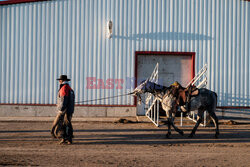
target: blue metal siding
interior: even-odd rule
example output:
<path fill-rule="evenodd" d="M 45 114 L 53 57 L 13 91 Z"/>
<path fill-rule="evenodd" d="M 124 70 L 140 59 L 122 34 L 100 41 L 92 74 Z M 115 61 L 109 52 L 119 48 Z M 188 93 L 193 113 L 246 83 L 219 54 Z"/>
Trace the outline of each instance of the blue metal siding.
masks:
<path fill-rule="evenodd" d="M 136 0 L 60 0 L 56 1 L 48 1 L 0 6 L 0 79 L 0 103 L 21 103 L 52 104 L 56 103 L 56 95 L 58 84 L 55 79 L 61 74 L 67 74 L 72 80 L 71 84 L 76 92 L 76 101 L 86 100 L 126 93 L 133 88 L 127 89 L 125 82 L 123 89 L 86 89 L 86 77 L 94 77 L 105 80 L 109 78 L 116 79 L 134 78 L 134 61 L 135 51 L 151 51 L 196 52 L 195 68 L 197 73 L 204 64 L 208 63 L 208 88 L 218 92 L 219 105 L 228 106 L 250 106 L 250 82 L 250 62 L 249 58 L 250 52 L 250 2 L 237 0 Z M 112 99 L 89 103 L 90 104 L 119 104 L 128 105 L 133 104 L 133 97 L 121 97 L 116 99 Z M 106 38 L 106 26 L 108 19 L 113 21 L 113 35 L 111 39 Z"/>

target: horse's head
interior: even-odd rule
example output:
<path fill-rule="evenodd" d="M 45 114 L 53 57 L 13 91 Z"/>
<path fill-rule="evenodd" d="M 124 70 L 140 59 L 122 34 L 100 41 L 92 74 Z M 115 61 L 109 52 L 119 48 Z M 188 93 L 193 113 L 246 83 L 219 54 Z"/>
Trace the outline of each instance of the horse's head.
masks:
<path fill-rule="evenodd" d="M 153 93 L 154 91 L 155 83 L 149 81 L 149 79 L 142 81 L 134 90 L 132 93 L 134 95 L 138 97 L 139 99 L 139 105 L 142 100 L 141 95 L 148 92 L 149 93 Z"/>
<path fill-rule="evenodd" d="M 148 93 L 150 93 L 154 95 L 154 96 L 158 96 L 165 92 L 165 91 L 169 89 L 170 88 L 162 85 L 157 84 L 154 82 L 149 81 L 149 79 L 146 80 L 141 82 L 134 90 L 132 94 L 137 96 L 141 102 L 141 94 Z"/>
<path fill-rule="evenodd" d="M 138 97 L 139 101 L 139 105 L 140 104 L 142 100 L 141 95 L 142 93 L 143 95 L 146 91 L 146 85 L 148 81 L 149 80 L 144 80 L 146 81 L 143 81 L 134 89 L 132 93 L 133 95 Z"/>
<path fill-rule="evenodd" d="M 147 90 L 146 86 L 148 81 L 149 80 L 145 80 L 143 81 L 135 88 L 133 92 L 136 94 L 142 94 L 146 92 Z"/>

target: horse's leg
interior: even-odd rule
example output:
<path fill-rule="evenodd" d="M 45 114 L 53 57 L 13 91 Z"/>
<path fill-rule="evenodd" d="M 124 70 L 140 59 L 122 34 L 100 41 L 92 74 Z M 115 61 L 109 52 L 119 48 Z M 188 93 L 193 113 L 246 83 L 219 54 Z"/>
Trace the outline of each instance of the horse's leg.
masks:
<path fill-rule="evenodd" d="M 219 132 L 219 128 L 218 119 L 215 113 L 216 109 L 217 101 L 217 96 L 214 92 L 212 95 L 213 100 L 211 105 L 208 109 L 208 112 L 213 121 L 214 125 L 215 125 L 215 129 L 216 133 L 215 134 L 215 138 L 218 138 Z"/>
<path fill-rule="evenodd" d="M 175 126 L 174 122 L 170 122 L 173 124 L 171 124 L 175 130 L 176 131 L 181 135 L 183 136 L 184 134 L 184 132 Z"/>
<path fill-rule="evenodd" d="M 195 126 L 192 131 L 190 135 L 188 136 L 191 138 L 192 138 L 196 131 L 198 127 L 202 121 L 202 117 L 203 117 L 204 110 L 202 110 L 198 109 L 198 119 Z"/>
<path fill-rule="evenodd" d="M 166 138 L 169 138 L 171 134 L 171 118 L 168 118 L 168 133 L 166 134 Z"/>
<path fill-rule="evenodd" d="M 184 132 L 175 126 L 174 122 L 172 118 L 168 118 L 168 133 L 166 134 L 166 138 L 169 138 L 171 134 L 171 127 L 172 125 L 175 130 L 176 131 L 183 136 L 184 134 Z"/>
<path fill-rule="evenodd" d="M 216 133 L 215 134 L 215 138 L 218 138 L 219 132 L 219 128 L 218 119 L 214 111 L 209 111 L 209 113 L 214 123 L 216 130 L 215 128 Z"/>
<path fill-rule="evenodd" d="M 166 138 L 169 138 L 171 134 L 171 117 L 172 113 L 170 109 L 169 111 L 168 108 L 164 108 L 164 110 L 165 110 L 168 122 L 167 121 L 168 125 L 168 133 L 166 134 Z"/>
<path fill-rule="evenodd" d="M 184 132 L 175 126 L 174 122 L 175 114 L 173 112 L 172 117 L 171 124 L 175 130 L 176 131 L 183 136 L 184 134 Z"/>

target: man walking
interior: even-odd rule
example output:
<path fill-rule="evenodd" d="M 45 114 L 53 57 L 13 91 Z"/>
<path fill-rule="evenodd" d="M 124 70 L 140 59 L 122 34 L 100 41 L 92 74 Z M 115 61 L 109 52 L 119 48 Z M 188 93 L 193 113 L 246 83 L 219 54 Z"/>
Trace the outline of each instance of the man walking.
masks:
<path fill-rule="evenodd" d="M 67 75 L 62 75 L 57 79 L 59 82 L 60 86 L 57 97 L 57 107 L 58 113 L 54 121 L 51 131 L 52 137 L 60 139 L 60 144 L 66 143 L 67 142 L 68 144 L 72 144 L 73 130 L 73 128 L 71 122 L 72 116 L 74 112 L 74 101 L 75 99 L 74 92 L 70 86 L 68 81 L 70 81 L 71 80 L 67 78 Z"/>

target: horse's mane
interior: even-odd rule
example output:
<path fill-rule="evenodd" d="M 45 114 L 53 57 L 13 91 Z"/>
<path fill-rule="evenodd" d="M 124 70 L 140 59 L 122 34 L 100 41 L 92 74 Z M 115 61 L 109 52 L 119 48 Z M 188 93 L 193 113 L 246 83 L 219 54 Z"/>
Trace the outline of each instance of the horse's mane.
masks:
<path fill-rule="evenodd" d="M 169 87 L 162 85 L 149 81 L 147 82 L 154 85 L 154 88 L 156 91 L 165 92 L 171 88 L 172 87 Z"/>

